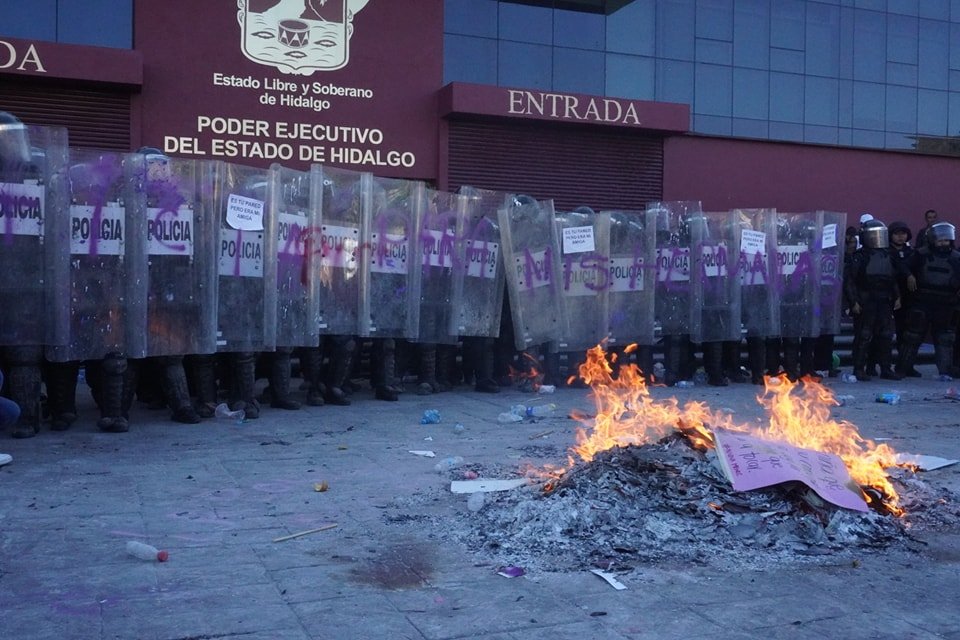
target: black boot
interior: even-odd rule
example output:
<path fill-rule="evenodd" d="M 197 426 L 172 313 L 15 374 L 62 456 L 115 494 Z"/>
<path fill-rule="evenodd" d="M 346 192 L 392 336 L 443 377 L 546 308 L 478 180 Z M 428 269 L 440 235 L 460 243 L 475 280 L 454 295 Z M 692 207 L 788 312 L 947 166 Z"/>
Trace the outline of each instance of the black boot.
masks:
<path fill-rule="evenodd" d="M 108 354 L 100 363 L 102 374 L 100 396 L 100 407 L 101 417 L 97 423 L 100 430 L 113 433 L 120 433 L 129 431 L 129 423 L 128 418 L 124 416 L 124 403 L 125 381 L 129 366 L 127 359 L 118 354 Z"/>
<path fill-rule="evenodd" d="M 193 382 L 196 399 L 195 410 L 200 418 L 212 418 L 215 414 L 215 408 L 218 403 L 218 393 L 216 363 L 216 356 L 212 354 L 191 355 L 185 358 L 185 368 L 190 374 L 188 379 Z"/>
<path fill-rule="evenodd" d="M 386 401 L 398 401 L 398 391 L 395 385 L 395 380 L 396 376 L 395 369 L 395 340 L 390 338 L 379 340 L 379 356 L 376 360 L 379 362 L 375 365 L 379 369 L 377 377 L 378 382 L 374 388 L 376 399 Z"/>
<path fill-rule="evenodd" d="M 783 350 L 783 367 L 788 379 L 793 382 L 798 381 L 800 370 L 800 338 L 783 338 L 782 342 Z"/>
<path fill-rule="evenodd" d="M 79 361 L 58 363 L 47 363 L 47 388 L 51 417 L 51 430 L 58 431 L 65 431 L 77 420 L 76 397 L 76 389 L 80 365 Z"/>
<path fill-rule="evenodd" d="M 292 350 L 283 348 L 278 348 L 272 355 L 269 374 L 269 383 L 271 391 L 270 407 L 287 410 L 296 410 L 300 408 L 300 403 L 291 399 L 290 388 L 292 373 L 291 365 Z"/>
<path fill-rule="evenodd" d="M 442 392 L 446 392 L 453 389 L 455 382 L 460 377 L 455 375 L 457 346 L 452 344 L 439 344 L 437 348 L 436 373 L 437 391 Z"/>
<path fill-rule="evenodd" d="M 773 376 L 779 375 L 780 371 L 780 358 L 781 338 L 766 338 L 764 351 L 766 375 Z"/>
<path fill-rule="evenodd" d="M 720 342 L 707 342 L 702 344 L 703 350 L 704 368 L 707 375 L 708 384 L 711 386 L 728 386 L 729 383 L 723 373 L 723 344 Z"/>
<path fill-rule="evenodd" d="M 351 403 L 344 388 L 352 368 L 353 360 L 356 347 L 356 343 L 351 337 L 338 336 L 334 338 L 334 346 L 331 358 L 330 376 L 328 382 L 325 397 L 326 402 L 330 404 L 345 406 Z"/>
<path fill-rule="evenodd" d="M 667 386 L 673 386 L 679 381 L 684 379 L 683 374 L 686 366 L 685 361 L 687 354 L 684 345 L 684 337 L 675 335 L 664 336 L 664 360 L 665 372 L 664 381 Z"/>
<path fill-rule="evenodd" d="M 258 419 L 260 406 L 255 396 L 256 372 L 256 355 L 251 352 L 236 352 L 232 356 L 234 383 L 234 396 L 230 405 L 231 410 L 244 410 L 245 419 Z"/>
<path fill-rule="evenodd" d="M 741 364 L 741 343 L 738 341 L 723 341 L 723 368 L 724 374 L 730 382 L 737 383 L 743 383 L 747 381 L 747 377 L 744 374 Z"/>
<path fill-rule="evenodd" d="M 490 338 L 471 338 L 469 348 L 472 352 L 472 359 L 475 363 L 475 391 L 485 393 L 497 393 L 501 390 L 495 376 L 495 367 L 496 355 L 494 349 L 494 340 Z"/>
<path fill-rule="evenodd" d="M 764 384 L 764 377 L 766 373 L 766 343 L 765 339 L 756 337 L 747 337 L 748 359 L 748 366 L 750 370 L 750 379 L 753 384 L 758 385 Z"/>
<path fill-rule="evenodd" d="M 43 356 L 42 347 L 9 347 L 4 350 L 8 365 L 7 385 L 9 398 L 20 407 L 20 417 L 11 429 L 11 436 L 19 439 L 33 437 L 39 432 L 41 416 L 41 389 L 42 375 L 41 368 Z"/>
<path fill-rule="evenodd" d="M 436 344 L 421 343 L 416 346 L 418 359 L 418 378 L 417 395 L 429 395 L 439 391 L 439 387 L 436 374 L 437 352 Z M 375 389 L 385 385 L 385 381 L 381 381 L 378 375 L 378 379 L 374 384 Z"/>
<path fill-rule="evenodd" d="M 322 378 L 321 373 L 322 369 L 323 353 L 319 346 L 317 347 L 308 347 L 300 349 L 300 360 L 302 373 L 307 386 L 306 394 L 306 404 L 309 406 L 323 406 L 324 402 L 324 398 L 325 386 L 322 382 Z"/>
<path fill-rule="evenodd" d="M 176 356 L 158 358 L 161 371 L 161 381 L 166 402 L 172 412 L 171 417 L 175 422 L 186 424 L 198 424 L 202 419 L 193 406 L 188 385 L 182 357 Z"/>

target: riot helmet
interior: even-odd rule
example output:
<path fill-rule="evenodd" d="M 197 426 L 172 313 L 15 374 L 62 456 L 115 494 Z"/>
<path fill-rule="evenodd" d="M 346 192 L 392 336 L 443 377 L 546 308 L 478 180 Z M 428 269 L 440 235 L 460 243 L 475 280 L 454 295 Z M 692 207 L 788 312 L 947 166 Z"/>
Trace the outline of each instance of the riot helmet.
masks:
<path fill-rule="evenodd" d="M 30 164 L 32 155 L 26 126 L 15 116 L 5 111 L 0 111 L 0 170 L 7 171 L 24 167 Z"/>
<path fill-rule="evenodd" d="M 146 179 L 151 182 L 166 181 L 170 179 L 172 175 L 170 166 L 169 157 L 162 152 L 158 148 L 145 146 L 138 149 L 137 153 L 143 155 L 146 169 Z"/>
<path fill-rule="evenodd" d="M 940 222 L 931 226 L 927 235 L 930 249 L 942 253 L 947 253 L 953 249 L 955 238 L 955 228 L 953 224 L 945 222 Z M 945 240 L 944 244 L 940 243 Z"/>
<path fill-rule="evenodd" d="M 863 223 L 860 230 L 860 240 L 863 246 L 869 249 L 887 249 L 889 246 L 889 238 L 888 229 L 884 223 L 876 219 L 872 219 Z"/>

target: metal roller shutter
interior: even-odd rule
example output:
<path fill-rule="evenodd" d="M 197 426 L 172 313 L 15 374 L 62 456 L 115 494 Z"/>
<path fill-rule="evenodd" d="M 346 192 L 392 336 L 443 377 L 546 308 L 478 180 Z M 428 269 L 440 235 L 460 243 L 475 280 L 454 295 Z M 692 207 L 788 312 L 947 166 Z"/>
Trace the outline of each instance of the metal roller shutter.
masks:
<path fill-rule="evenodd" d="M 468 121 L 452 120 L 449 124 L 449 156 L 448 187 L 451 192 L 464 185 L 507 192 L 522 192 L 541 199 L 552 198 L 558 209 L 567 210 L 585 204 L 595 209 L 643 209 L 648 202 L 661 200 L 663 176 L 663 137 L 651 134 L 622 129 L 529 123 Z"/>
<path fill-rule="evenodd" d="M 51 126 L 63 126 L 68 128 L 70 145 L 74 147 L 90 147 L 126 151 L 130 151 L 131 110 L 129 90 L 125 91 L 105 88 L 67 87 L 35 82 L 22 82 L 5 78 L 0 80 L 0 109 L 14 114 L 27 124 Z"/>

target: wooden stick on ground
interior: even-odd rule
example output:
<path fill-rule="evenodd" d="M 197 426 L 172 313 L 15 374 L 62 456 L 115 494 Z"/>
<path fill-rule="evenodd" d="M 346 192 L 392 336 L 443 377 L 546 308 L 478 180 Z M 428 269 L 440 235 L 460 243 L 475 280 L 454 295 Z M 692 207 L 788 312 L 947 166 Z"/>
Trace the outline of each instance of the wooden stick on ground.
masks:
<path fill-rule="evenodd" d="M 273 539 L 273 542 L 280 542 L 311 534 L 328 530 L 339 526 L 335 523 L 330 524 L 317 528 L 303 531 L 280 537 Z"/>

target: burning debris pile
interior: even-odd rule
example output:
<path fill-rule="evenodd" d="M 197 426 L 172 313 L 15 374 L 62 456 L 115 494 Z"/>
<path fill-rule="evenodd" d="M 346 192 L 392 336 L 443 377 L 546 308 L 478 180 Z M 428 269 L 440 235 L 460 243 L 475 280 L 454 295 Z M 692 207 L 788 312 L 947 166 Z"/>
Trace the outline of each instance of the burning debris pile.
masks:
<path fill-rule="evenodd" d="M 757 566 L 790 563 L 806 557 L 830 555 L 833 559 L 874 549 L 914 545 L 910 529 L 960 523 L 955 497 L 921 482 L 910 470 L 895 467 L 894 450 L 862 438 L 852 424 L 831 419 L 829 408 L 836 402 L 829 390 L 810 380 L 795 384 L 783 378 L 771 378 L 757 401 L 768 410 L 769 424 L 757 426 L 737 425 L 729 415 L 713 411 L 701 403 L 652 400 L 637 368 L 623 366 L 615 379 L 605 353 L 598 347 L 589 353 L 580 375 L 592 387 L 597 416 L 580 416 L 582 429 L 567 468 L 538 472 L 538 482 L 514 492 L 490 494 L 463 537 L 468 544 L 503 561 L 546 570 L 562 570 L 592 566 L 623 569 L 639 562 L 690 562 L 717 565 Z M 753 491 L 735 491 L 730 474 L 741 472 L 715 448 L 721 433 L 737 434 L 742 442 L 772 442 L 812 454 L 808 481 L 779 481 Z M 846 492 L 860 508 L 843 508 L 835 504 L 836 491 Z M 768 451 L 765 456 L 774 469 L 785 465 Z M 823 462 L 833 459 L 837 468 L 825 474 Z"/>

